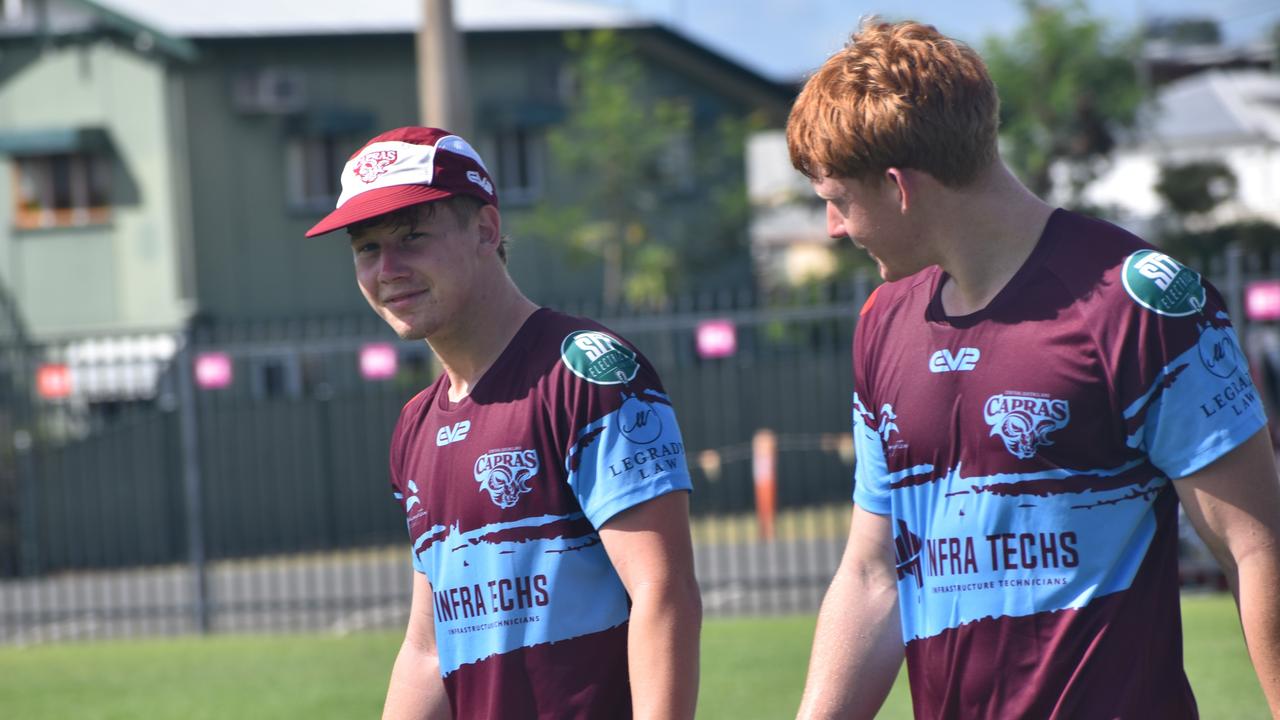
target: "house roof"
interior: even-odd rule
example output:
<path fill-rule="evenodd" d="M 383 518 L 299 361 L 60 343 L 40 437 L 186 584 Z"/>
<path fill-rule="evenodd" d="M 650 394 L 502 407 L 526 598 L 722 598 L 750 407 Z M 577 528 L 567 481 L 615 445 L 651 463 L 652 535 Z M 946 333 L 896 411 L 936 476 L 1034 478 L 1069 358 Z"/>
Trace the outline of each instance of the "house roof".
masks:
<path fill-rule="evenodd" d="M 175 2 L 171 0 L 96 0 L 96 4 L 145 23 L 173 36 L 196 39 L 266 36 L 295 36 L 410 33 L 417 29 L 421 16 L 422 0 L 219 0 L 215 2 Z M 653 24 L 651 20 L 622 9 L 576 0 L 454 0 L 455 23 L 465 32 L 513 30 L 616 28 Z"/>
<path fill-rule="evenodd" d="M 1150 134 L 1160 143 L 1177 144 L 1242 141 L 1280 142 L 1280 75 L 1254 70 L 1225 71 L 1212 70 L 1187 77 L 1169 84 L 1158 93 Z"/>

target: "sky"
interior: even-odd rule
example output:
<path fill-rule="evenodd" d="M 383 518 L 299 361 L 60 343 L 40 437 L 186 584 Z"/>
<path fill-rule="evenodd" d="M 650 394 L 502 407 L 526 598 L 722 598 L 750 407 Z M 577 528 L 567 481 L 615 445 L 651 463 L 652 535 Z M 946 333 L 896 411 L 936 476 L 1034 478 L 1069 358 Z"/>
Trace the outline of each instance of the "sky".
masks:
<path fill-rule="evenodd" d="M 856 2 L 849 0 L 593 0 L 598 3 L 624 8 L 671 25 L 733 59 L 776 80 L 796 80 L 822 63 L 825 58 L 841 46 L 862 15 L 874 13 L 889 19 L 915 19 L 933 24 L 943 32 L 978 46 L 986 36 L 1010 34 L 1021 22 L 1022 11 L 1018 0 L 909 0 Z M 1261 39 L 1280 19 L 1280 3 L 1275 0 L 1086 0 L 1091 11 L 1114 21 L 1118 31 L 1136 28 L 1140 17 L 1179 15 L 1207 16 L 1219 19 L 1227 44 L 1242 44 Z"/>

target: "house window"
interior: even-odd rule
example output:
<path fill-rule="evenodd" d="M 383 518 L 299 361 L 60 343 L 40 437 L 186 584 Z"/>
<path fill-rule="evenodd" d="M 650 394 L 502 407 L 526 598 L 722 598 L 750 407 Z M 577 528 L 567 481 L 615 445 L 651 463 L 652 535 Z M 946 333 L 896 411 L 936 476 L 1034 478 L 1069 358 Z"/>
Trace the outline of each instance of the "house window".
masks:
<path fill-rule="evenodd" d="M 359 147 L 359 141 L 343 135 L 329 134 L 297 136 L 289 140 L 287 147 L 287 171 L 289 179 L 289 200 L 292 207 L 302 210 L 329 210 L 333 208 L 341 192 L 340 176 L 352 148 Z"/>
<path fill-rule="evenodd" d="M 0 24 L 10 24 L 19 21 L 24 16 L 24 0 L 0 0 Z"/>
<path fill-rule="evenodd" d="M 684 130 L 673 133 L 665 142 L 665 146 L 656 158 L 656 169 L 662 186 L 668 190 L 682 193 L 691 191 L 696 187 L 694 161 L 694 143 L 691 130 Z"/>
<path fill-rule="evenodd" d="M 495 132 L 491 139 L 491 150 L 484 155 L 489 168 L 498 184 L 498 195 L 503 203 L 523 204 L 536 200 L 541 193 L 545 166 L 545 146 L 542 131 L 527 127 L 517 127 Z"/>
<path fill-rule="evenodd" d="M 22 229 L 86 225 L 107 222 L 110 217 L 109 194 L 109 169 L 105 158 L 87 153 L 66 153 L 50 155 L 14 157 L 16 198 L 15 225 Z"/>

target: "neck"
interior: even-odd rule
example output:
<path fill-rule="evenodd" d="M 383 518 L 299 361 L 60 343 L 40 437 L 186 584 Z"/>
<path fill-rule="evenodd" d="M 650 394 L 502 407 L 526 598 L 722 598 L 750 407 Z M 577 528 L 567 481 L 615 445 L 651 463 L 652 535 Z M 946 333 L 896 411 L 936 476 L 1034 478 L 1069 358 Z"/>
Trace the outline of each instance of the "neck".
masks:
<path fill-rule="evenodd" d="M 450 332 L 440 332 L 426 340 L 439 358 L 450 381 L 449 399 L 455 402 L 469 395 L 474 387 L 503 352 L 524 323 L 539 308 L 521 293 L 504 271 L 501 282 L 494 283 L 494 291 L 475 295 L 462 315 L 460 327 Z"/>
<path fill-rule="evenodd" d="M 950 276 L 941 293 L 945 313 L 955 316 L 970 314 L 986 307 L 1014 276 L 1032 253 L 1054 208 L 1041 200 L 1024 187 L 1002 163 L 997 162 L 984 176 L 970 186 L 958 191 L 949 191 L 935 209 L 940 213 L 935 238 L 939 265 Z"/>

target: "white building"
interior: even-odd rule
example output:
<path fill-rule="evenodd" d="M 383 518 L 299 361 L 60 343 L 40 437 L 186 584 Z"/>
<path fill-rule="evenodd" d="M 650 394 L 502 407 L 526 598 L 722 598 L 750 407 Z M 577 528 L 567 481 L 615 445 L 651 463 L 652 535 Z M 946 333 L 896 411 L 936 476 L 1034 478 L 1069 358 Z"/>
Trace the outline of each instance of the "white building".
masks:
<path fill-rule="evenodd" d="M 1152 109 L 1131 140 L 1115 149 L 1105 172 L 1086 189 L 1084 197 L 1089 203 L 1116 209 L 1121 222 L 1142 233 L 1159 215 L 1168 211 L 1155 189 L 1162 167 L 1197 161 L 1216 160 L 1226 165 L 1238 179 L 1235 197 L 1218 208 L 1213 219 L 1222 222 L 1255 218 L 1280 225 L 1280 75 L 1257 70 L 1222 71 L 1214 69 L 1175 81 L 1159 89 Z"/>

